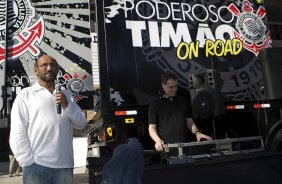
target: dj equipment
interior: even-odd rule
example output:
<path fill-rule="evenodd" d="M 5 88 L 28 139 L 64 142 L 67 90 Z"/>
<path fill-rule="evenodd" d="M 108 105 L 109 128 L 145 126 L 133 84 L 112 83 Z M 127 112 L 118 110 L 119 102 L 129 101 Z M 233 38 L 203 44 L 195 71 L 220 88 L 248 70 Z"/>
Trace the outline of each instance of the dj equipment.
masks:
<path fill-rule="evenodd" d="M 223 114 L 225 111 L 224 104 L 224 100 L 223 96 L 220 92 L 221 86 L 221 80 L 220 76 L 218 72 L 212 69 L 210 69 L 194 74 L 190 74 L 188 75 L 188 79 L 190 90 L 190 94 L 192 106 L 193 116 L 195 118 L 208 118 L 217 116 Z"/>
<path fill-rule="evenodd" d="M 166 158 L 163 158 L 169 166 L 170 165 L 179 164 L 190 163 L 194 162 L 196 159 L 200 159 L 204 158 L 209 159 L 213 157 L 225 156 L 229 155 L 242 154 L 253 152 L 264 151 L 264 145 L 262 136 L 253 136 L 255 137 L 232 138 L 220 139 L 208 141 L 196 142 L 184 143 L 166 144 L 164 147 L 167 153 Z"/>

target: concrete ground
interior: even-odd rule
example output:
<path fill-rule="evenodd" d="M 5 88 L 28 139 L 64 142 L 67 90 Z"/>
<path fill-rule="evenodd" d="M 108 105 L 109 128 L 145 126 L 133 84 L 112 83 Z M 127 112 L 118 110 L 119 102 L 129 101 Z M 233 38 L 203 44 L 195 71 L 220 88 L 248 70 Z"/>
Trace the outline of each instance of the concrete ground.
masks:
<path fill-rule="evenodd" d="M 14 177 L 9 177 L 9 173 L 8 175 L 9 169 L 9 163 L 7 162 L 0 162 L 0 183 L 3 184 L 22 184 L 22 176 L 16 176 L 18 177 L 12 176 Z M 85 167 L 77 167 L 79 168 L 74 168 L 74 184 L 88 184 L 89 182 L 88 177 L 88 173 L 84 172 L 86 171 Z M 22 173 L 19 174 L 22 175 Z"/>

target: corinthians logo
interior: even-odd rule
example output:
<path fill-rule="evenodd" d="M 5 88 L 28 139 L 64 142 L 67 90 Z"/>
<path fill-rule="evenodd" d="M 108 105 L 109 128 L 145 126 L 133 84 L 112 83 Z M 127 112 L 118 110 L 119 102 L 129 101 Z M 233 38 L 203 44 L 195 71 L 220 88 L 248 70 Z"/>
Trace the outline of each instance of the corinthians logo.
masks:
<path fill-rule="evenodd" d="M 259 8 L 256 13 L 257 14 L 253 13 L 253 8 L 248 0 L 244 0 L 242 10 L 244 12 L 240 12 L 236 6 L 233 3 L 228 6 L 229 10 L 237 17 L 236 29 L 237 27 L 238 32 L 234 31 L 234 36 L 239 39 L 243 42 L 244 48 L 252 52 L 256 55 L 258 55 L 259 51 L 264 48 L 269 47 L 271 42 L 270 33 L 269 31 L 266 35 L 266 27 L 262 20 L 261 20 L 266 14 L 266 13 L 265 9 L 261 6 Z"/>
<path fill-rule="evenodd" d="M 83 96 L 78 93 L 85 91 L 86 89 L 87 91 L 87 87 L 84 82 L 87 78 L 87 75 L 82 75 L 81 78 L 78 72 L 73 72 L 73 75 L 71 76 L 68 74 L 66 74 L 62 77 L 69 82 L 67 84 L 67 89 L 71 91 L 76 101 L 78 101 L 84 98 L 87 98 L 87 96 Z"/>
<path fill-rule="evenodd" d="M 8 37 L 10 41 L 11 39 L 14 44 L 8 47 L 8 59 L 16 58 L 28 51 L 34 55 L 34 56 L 38 56 L 40 53 L 39 49 L 35 46 L 35 42 L 41 43 L 43 37 L 44 29 L 44 22 L 41 16 L 34 24 L 30 25 L 31 22 L 35 15 L 35 9 L 31 5 L 30 0 L 12 0 L 8 2 L 7 12 L 8 16 L 7 18 L 8 20 Z M 4 59 L 5 32 L 6 12 L 5 8 L 0 9 L 0 64 Z M 0 0 L 0 6 L 5 7 L 6 3 L 5 0 Z"/>

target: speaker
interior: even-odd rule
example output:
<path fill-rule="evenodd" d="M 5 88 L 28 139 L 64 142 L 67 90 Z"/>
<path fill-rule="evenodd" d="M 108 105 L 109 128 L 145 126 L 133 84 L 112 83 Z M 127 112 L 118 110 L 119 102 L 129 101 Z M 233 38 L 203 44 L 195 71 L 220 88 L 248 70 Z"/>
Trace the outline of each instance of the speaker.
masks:
<path fill-rule="evenodd" d="M 265 91 L 265 95 L 270 99 L 281 99 L 282 97 L 282 87 L 281 83 L 282 75 L 282 47 L 277 47 L 273 48 L 267 48 L 260 51 L 259 55 L 262 67 L 263 81 L 263 83 Z"/>
<path fill-rule="evenodd" d="M 224 103 L 224 98 L 221 92 L 220 91 L 222 83 L 222 81 L 218 72 L 212 69 L 209 69 L 195 74 L 190 74 L 188 75 L 188 79 L 190 90 L 190 94 L 193 116 L 195 118 L 209 118 L 218 116 L 222 114 L 224 114 L 225 110 Z"/>

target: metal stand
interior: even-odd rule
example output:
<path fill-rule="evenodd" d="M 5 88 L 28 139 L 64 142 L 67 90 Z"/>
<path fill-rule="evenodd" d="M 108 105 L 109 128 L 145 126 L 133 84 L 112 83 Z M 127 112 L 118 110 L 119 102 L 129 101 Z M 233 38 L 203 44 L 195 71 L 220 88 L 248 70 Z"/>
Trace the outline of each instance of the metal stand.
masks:
<path fill-rule="evenodd" d="M 213 129 L 214 139 L 217 139 L 215 127 L 215 117 L 212 118 Z"/>

